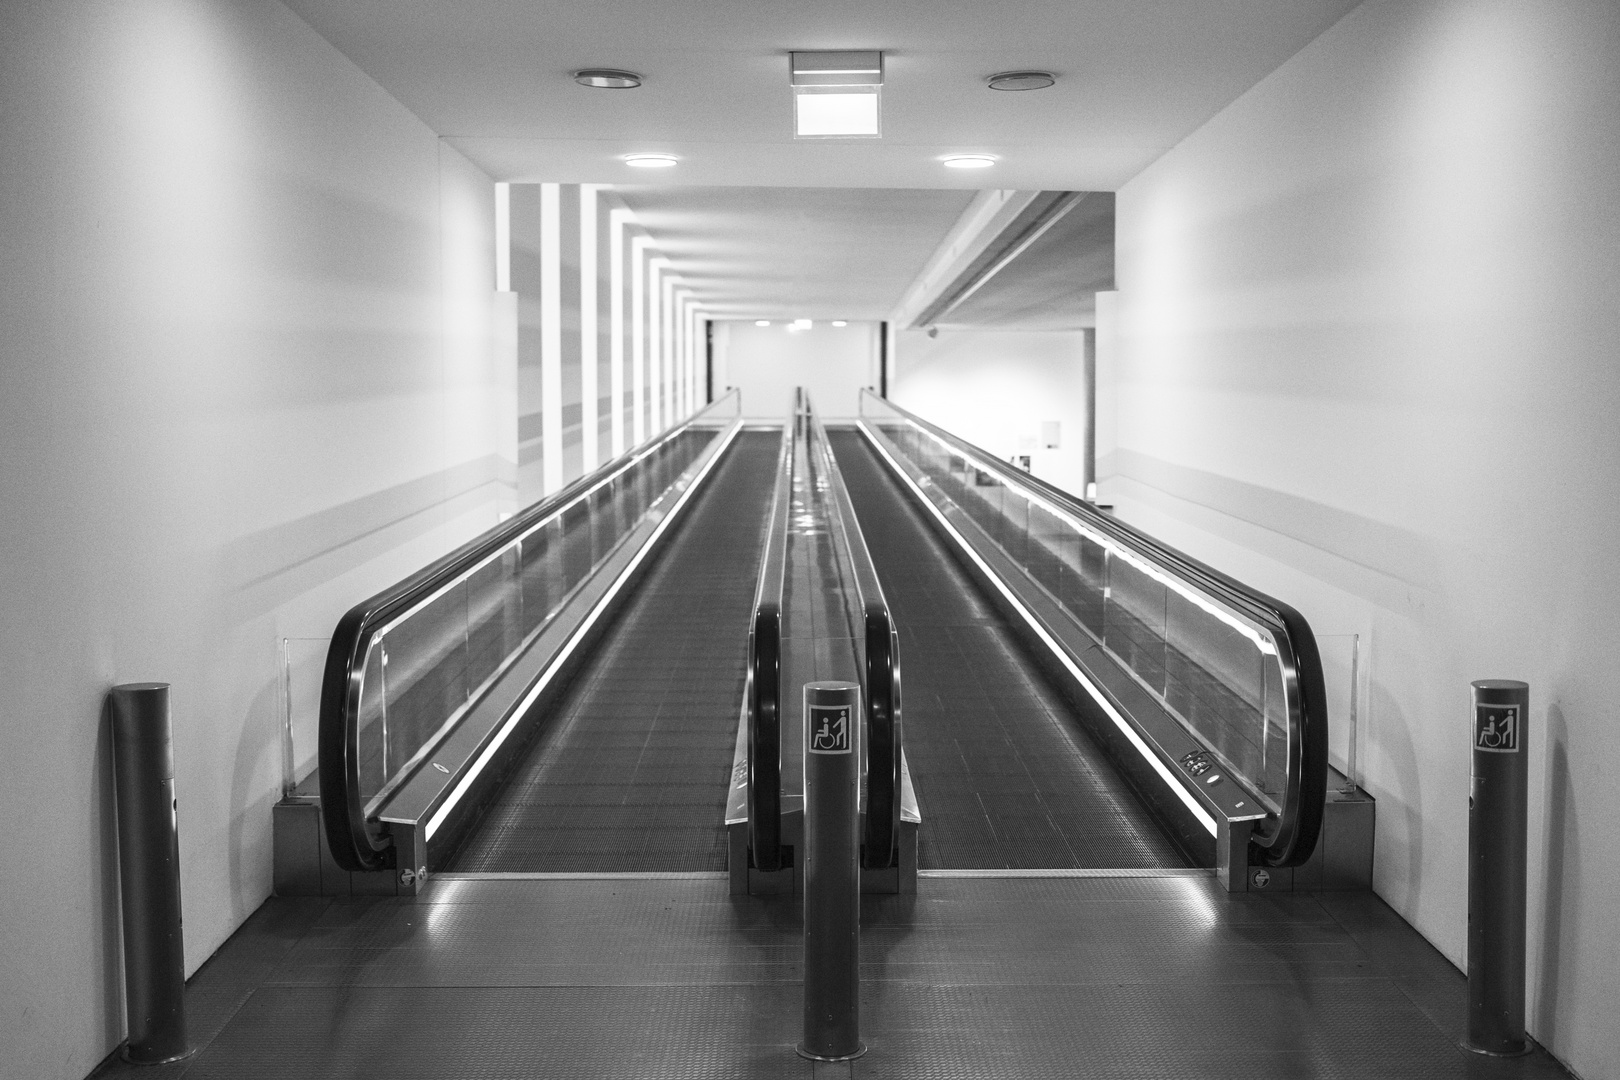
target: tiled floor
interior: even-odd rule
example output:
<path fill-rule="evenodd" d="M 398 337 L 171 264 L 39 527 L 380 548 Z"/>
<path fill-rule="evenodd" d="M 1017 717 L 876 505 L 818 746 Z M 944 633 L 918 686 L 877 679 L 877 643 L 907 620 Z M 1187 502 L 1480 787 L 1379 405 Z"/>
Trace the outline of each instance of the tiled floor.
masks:
<path fill-rule="evenodd" d="M 1566 1076 L 1548 1056 L 1491 1060 L 1459 1050 L 1467 990 L 1462 976 L 1376 898 L 1365 894 L 1227 895 L 1202 871 L 1164 875 L 1033 878 L 923 877 L 917 896 L 864 898 L 861 1009 L 868 1054 L 851 1065 L 813 1068 L 793 1053 L 800 1022 L 801 941 L 797 905 L 784 898 L 731 897 L 721 876 L 698 875 L 623 879 L 436 879 L 418 900 L 270 900 L 193 980 L 187 995 L 199 1054 L 179 1065 L 138 1069 L 109 1061 L 98 1076 L 261 1078 L 798 1077 L 818 1072 L 863 1077 L 1199 1077 L 1534 1078 Z"/>

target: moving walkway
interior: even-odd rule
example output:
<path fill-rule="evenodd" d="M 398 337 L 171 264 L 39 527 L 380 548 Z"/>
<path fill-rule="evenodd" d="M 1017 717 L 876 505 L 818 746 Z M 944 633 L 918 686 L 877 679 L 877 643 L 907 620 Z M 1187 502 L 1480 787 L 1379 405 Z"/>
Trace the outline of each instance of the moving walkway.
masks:
<path fill-rule="evenodd" d="M 1256 870 L 1312 888 L 1328 879 L 1319 842 L 1325 793 L 1326 715 L 1313 639 L 1299 615 L 870 394 L 859 420 L 827 429 L 801 393 L 781 427 L 744 425 L 734 394 L 345 614 L 327 653 L 320 727 L 321 892 L 416 891 L 429 873 L 730 871 L 733 891 L 789 891 L 801 803 L 797 689 L 812 678 L 847 678 L 863 687 L 863 887 L 909 892 L 920 867 L 1210 866 L 1233 888 L 1248 887 Z M 996 712 L 940 709 L 938 638 L 907 630 L 908 616 L 926 624 L 928 596 L 1000 618 L 1004 631 L 963 654 L 980 688 L 1035 702 L 1044 726 L 991 725 Z M 973 827 L 1012 836 L 1035 803 L 1062 844 L 973 844 Z M 900 650 L 909 641 L 911 671 L 902 708 Z"/>
<path fill-rule="evenodd" d="M 933 815 L 981 819 L 990 834 L 982 843 L 943 835 L 933 844 L 950 866 L 1116 868 L 1175 864 L 1214 867 L 1229 888 L 1363 886 L 1370 875 L 1370 806 L 1333 796 L 1335 845 L 1320 843 L 1327 792 L 1327 703 L 1314 635 L 1300 614 L 871 393 L 863 392 L 858 423 L 834 436 L 840 461 L 854 482 L 867 535 L 909 539 L 881 550 L 902 625 L 936 631 L 925 653 L 945 678 L 984 692 L 978 710 L 938 698 L 939 723 L 924 724 L 914 709 L 910 729 L 924 807 Z M 940 609 L 961 605 L 969 579 L 1023 647 L 982 631 L 988 612 L 968 611 L 953 635 L 939 633 Z M 1050 700 L 1025 701 L 1026 720 L 1012 732 L 1008 719 L 1043 681 L 1069 704 L 1062 718 Z M 936 784 L 953 750 L 962 767 L 956 784 Z"/>

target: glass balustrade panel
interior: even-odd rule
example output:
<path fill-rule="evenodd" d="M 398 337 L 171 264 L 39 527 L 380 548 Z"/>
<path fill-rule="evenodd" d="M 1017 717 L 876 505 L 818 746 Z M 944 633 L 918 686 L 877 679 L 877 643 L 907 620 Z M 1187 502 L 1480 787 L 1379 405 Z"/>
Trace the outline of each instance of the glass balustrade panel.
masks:
<path fill-rule="evenodd" d="M 1121 663 L 1153 691 L 1172 714 L 1232 769 L 1250 781 L 1273 812 L 1279 809 L 1286 787 L 1290 752 L 1287 695 L 1273 631 L 1236 612 L 1141 554 L 1128 557 L 1118 541 L 1082 527 L 1077 520 L 1047 509 L 998 473 L 978 467 L 971 459 L 870 395 L 863 396 L 862 413 L 906 462 L 923 472 L 939 490 L 1013 558 Z"/>
<path fill-rule="evenodd" d="M 391 776 L 406 765 L 452 714 L 464 708 L 472 688 L 469 669 L 467 583 L 465 578 L 452 584 L 383 631 L 386 747 L 384 759 L 386 775 Z"/>
<path fill-rule="evenodd" d="M 386 765 L 386 708 L 384 648 L 380 640 L 374 637 L 365 657 L 356 721 L 355 761 L 361 800 L 368 801 L 380 791 L 387 778 Z"/>
<path fill-rule="evenodd" d="M 1287 702 L 1281 666 L 1270 662 L 1264 669 L 1263 745 L 1264 759 L 1259 775 L 1252 777 L 1264 796 L 1280 801 L 1286 792 L 1289 772 L 1290 753 Z"/>
<path fill-rule="evenodd" d="M 519 576 L 525 634 L 532 634 L 542 626 L 554 611 L 556 599 L 560 597 L 558 565 L 559 531 L 557 519 L 551 519 L 528 531 L 520 542 Z"/>
<path fill-rule="evenodd" d="M 284 797 L 316 797 L 319 793 L 318 759 L 319 715 L 325 664 L 330 646 L 330 638 L 300 638 L 288 637 L 281 640 L 281 683 L 283 774 L 282 792 Z"/>
<path fill-rule="evenodd" d="M 1260 779 L 1264 775 L 1266 674 L 1268 669 L 1276 669 L 1275 645 L 1270 639 L 1242 621 L 1172 590 L 1167 596 L 1166 667 L 1165 699 L 1172 712 L 1233 769 L 1267 791 Z"/>
<path fill-rule="evenodd" d="M 1075 561 L 1067 566 L 1062 597 L 1066 609 L 1099 641 L 1104 640 L 1106 629 L 1105 612 L 1106 608 L 1108 560 L 1106 547 L 1094 537 L 1076 530 L 1075 543 L 1077 556 Z"/>
<path fill-rule="evenodd" d="M 468 682 L 472 692 L 476 692 L 501 670 L 508 657 L 519 648 L 525 635 L 522 592 L 520 546 L 514 543 L 473 571 L 467 579 L 468 629 Z"/>
<path fill-rule="evenodd" d="M 1061 603 L 1065 591 L 1066 577 L 1074 573 L 1073 567 L 1078 560 L 1078 533 L 1064 520 L 1039 505 L 1030 504 L 1027 509 L 1028 520 L 1025 565 L 1030 575 Z"/>
<path fill-rule="evenodd" d="M 1109 651 L 1158 694 L 1164 693 L 1165 661 L 1166 587 L 1153 576 L 1122 556 L 1117 550 L 1109 550 L 1107 559 L 1108 593 L 1104 614 L 1104 642 Z"/>

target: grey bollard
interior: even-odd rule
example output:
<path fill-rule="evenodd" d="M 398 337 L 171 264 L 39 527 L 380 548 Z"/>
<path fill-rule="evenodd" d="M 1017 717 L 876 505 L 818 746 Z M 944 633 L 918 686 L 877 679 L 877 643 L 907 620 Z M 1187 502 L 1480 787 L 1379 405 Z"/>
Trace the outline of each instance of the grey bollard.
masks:
<path fill-rule="evenodd" d="M 803 850 L 805 974 L 802 1042 L 797 1049 L 800 1055 L 814 1060 L 837 1061 L 858 1057 L 866 1051 L 859 1038 L 859 755 L 856 751 L 860 710 L 858 685 L 845 682 L 811 682 L 804 686 L 804 839 Z"/>
<path fill-rule="evenodd" d="M 1471 792 L 1469 801 L 1468 1012 L 1467 1049 L 1492 1056 L 1514 1056 L 1530 1052 L 1525 1030 L 1525 1001 L 1528 684 L 1510 680 L 1473 681 Z"/>
<path fill-rule="evenodd" d="M 184 1003 L 184 970 L 175 788 L 168 683 L 139 683 L 114 686 L 108 697 L 113 734 L 128 1029 L 122 1055 L 133 1064 L 157 1064 L 188 1056 Z"/>

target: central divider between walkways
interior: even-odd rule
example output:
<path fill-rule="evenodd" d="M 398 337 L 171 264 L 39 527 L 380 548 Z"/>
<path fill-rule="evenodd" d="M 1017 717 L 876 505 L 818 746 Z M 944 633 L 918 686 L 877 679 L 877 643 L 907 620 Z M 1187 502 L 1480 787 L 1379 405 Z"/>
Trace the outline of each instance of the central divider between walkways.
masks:
<path fill-rule="evenodd" d="M 795 394 L 791 422 L 784 433 L 765 552 L 762 556 L 750 642 L 749 685 L 740 710 L 726 823 L 730 833 L 729 864 L 733 893 L 802 893 L 804 812 L 804 721 L 799 694 L 806 683 L 833 680 L 861 686 L 862 709 L 852 733 L 861 781 L 861 884 L 869 892 L 914 892 L 917 811 L 904 756 L 897 633 L 825 430 L 802 389 Z"/>

